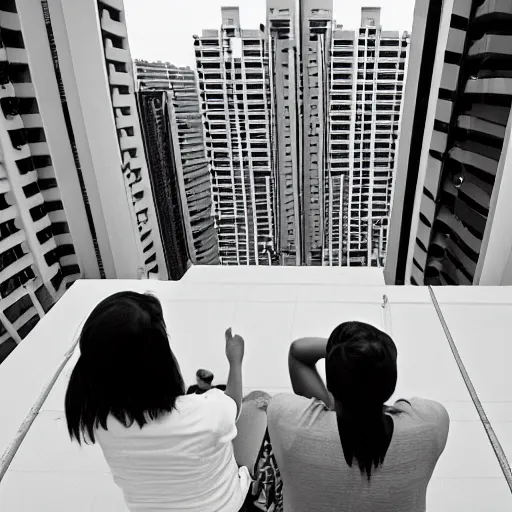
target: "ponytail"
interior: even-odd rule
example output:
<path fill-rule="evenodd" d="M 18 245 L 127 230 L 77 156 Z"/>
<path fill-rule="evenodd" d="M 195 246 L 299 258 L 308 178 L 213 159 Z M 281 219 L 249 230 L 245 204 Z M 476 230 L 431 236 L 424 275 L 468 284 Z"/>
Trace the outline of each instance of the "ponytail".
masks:
<path fill-rule="evenodd" d="M 355 458 L 361 474 L 366 474 L 369 482 L 371 477 L 372 469 L 382 465 L 390 443 L 391 436 L 383 406 L 352 408 L 344 407 L 335 399 L 335 408 L 339 435 L 346 463 L 351 467 Z"/>
<path fill-rule="evenodd" d="M 384 405 L 394 392 L 397 378 L 396 357 L 396 348 L 391 338 L 383 332 L 370 325 L 358 322 L 347 322 L 337 327 L 330 336 L 327 345 L 326 367 L 327 387 L 334 398 L 338 430 L 345 460 L 350 467 L 356 458 L 361 474 L 366 474 L 369 481 L 373 470 L 382 465 L 390 443 L 393 431 L 393 421 L 385 412 L 393 413 L 398 411 Z"/>

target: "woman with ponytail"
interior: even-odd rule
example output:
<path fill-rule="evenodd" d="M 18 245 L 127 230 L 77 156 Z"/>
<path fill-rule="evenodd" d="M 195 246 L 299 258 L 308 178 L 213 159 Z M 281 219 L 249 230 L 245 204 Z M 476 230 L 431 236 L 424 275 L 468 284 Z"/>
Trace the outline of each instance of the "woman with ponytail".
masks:
<path fill-rule="evenodd" d="M 268 410 L 268 426 L 271 442 L 284 484 L 284 512 L 422 512 L 426 510 L 426 490 L 436 464 L 446 444 L 449 427 L 449 416 L 441 404 L 425 399 L 398 400 L 392 407 L 385 404 L 394 393 L 397 379 L 397 350 L 392 338 L 378 329 L 362 322 L 347 322 L 338 326 L 327 340 L 320 338 L 305 338 L 292 342 L 289 354 L 289 370 L 294 394 L 279 394 L 271 400 Z M 316 363 L 325 358 L 327 388 L 316 370 Z"/>

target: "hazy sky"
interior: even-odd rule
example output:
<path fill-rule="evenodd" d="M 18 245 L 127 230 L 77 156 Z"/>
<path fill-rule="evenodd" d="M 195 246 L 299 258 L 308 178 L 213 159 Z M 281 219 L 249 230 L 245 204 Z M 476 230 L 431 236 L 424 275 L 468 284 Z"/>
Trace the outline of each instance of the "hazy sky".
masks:
<path fill-rule="evenodd" d="M 131 53 L 133 58 L 169 61 L 173 64 L 195 66 L 192 36 L 201 34 L 203 28 L 218 29 L 221 23 L 220 6 L 239 5 L 242 28 L 257 29 L 261 23 L 265 23 L 266 13 L 266 0 L 124 0 Z M 381 22 L 385 30 L 411 30 L 415 0 L 334 0 L 334 19 L 346 29 L 357 29 L 360 24 L 360 11 L 362 6 L 382 6 Z"/>

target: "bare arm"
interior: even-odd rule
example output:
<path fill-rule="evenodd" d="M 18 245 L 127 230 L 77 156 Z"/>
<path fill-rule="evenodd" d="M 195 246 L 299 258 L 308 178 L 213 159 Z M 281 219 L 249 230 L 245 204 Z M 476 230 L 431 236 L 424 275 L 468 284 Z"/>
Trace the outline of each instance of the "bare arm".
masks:
<path fill-rule="evenodd" d="M 225 394 L 230 397 L 235 401 L 237 408 L 237 419 L 240 413 L 242 404 L 243 387 L 242 378 L 242 363 L 231 363 L 230 367 L 226 387 Z"/>
<path fill-rule="evenodd" d="M 232 329 L 228 328 L 225 334 L 226 342 L 226 354 L 230 367 L 226 387 L 225 394 L 230 397 L 235 401 L 237 408 L 237 418 L 238 420 L 242 405 L 243 386 L 242 377 L 242 364 L 244 353 L 245 344 L 243 339 L 241 336 L 232 334 Z"/>
<path fill-rule="evenodd" d="M 325 359 L 326 355 L 327 338 L 303 338 L 295 341 L 291 344 L 288 361 L 291 381 L 294 392 L 299 395 L 309 398 L 317 398 L 321 400 L 331 409 L 334 404 L 331 393 L 329 393 L 316 368 L 317 362 L 321 359 Z"/>

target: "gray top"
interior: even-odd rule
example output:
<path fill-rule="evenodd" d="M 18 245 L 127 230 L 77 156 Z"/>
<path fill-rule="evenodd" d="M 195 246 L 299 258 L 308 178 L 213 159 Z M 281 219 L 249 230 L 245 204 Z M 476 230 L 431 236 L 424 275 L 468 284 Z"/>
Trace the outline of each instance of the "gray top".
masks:
<path fill-rule="evenodd" d="M 449 416 L 444 407 L 436 402 L 419 398 L 409 399 L 410 405 L 404 401 L 396 402 L 395 407 L 403 412 L 393 416 L 394 426 L 393 436 L 383 464 L 373 471 L 369 484 L 366 475 L 362 477 L 356 460 L 349 468 L 345 461 L 339 437 L 335 412 L 328 410 L 322 400 L 308 399 L 292 394 L 279 394 L 271 400 L 268 410 L 268 428 L 276 459 L 284 483 L 284 512 L 424 512 L 426 508 L 426 490 L 438 459 L 445 447 L 449 429 Z"/>

